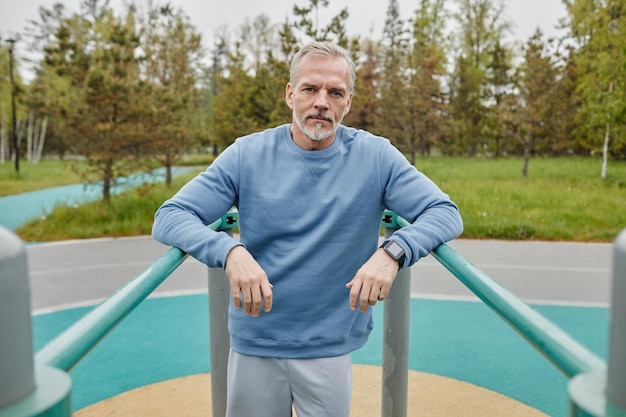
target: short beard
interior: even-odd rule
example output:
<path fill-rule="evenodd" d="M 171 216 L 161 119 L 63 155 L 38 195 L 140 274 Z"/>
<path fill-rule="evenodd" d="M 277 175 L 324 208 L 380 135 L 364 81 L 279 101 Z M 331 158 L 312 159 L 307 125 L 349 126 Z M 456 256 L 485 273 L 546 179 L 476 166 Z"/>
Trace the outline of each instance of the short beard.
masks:
<path fill-rule="evenodd" d="M 294 113 L 294 119 L 296 123 L 302 132 L 311 139 L 315 141 L 321 141 L 328 138 L 335 133 L 337 129 L 340 122 L 336 123 L 331 119 L 324 116 L 318 115 L 307 115 L 300 119 L 296 118 Z M 306 120 L 312 117 L 321 117 L 328 121 L 332 123 L 332 127 L 329 131 L 325 133 L 321 131 L 322 126 L 321 122 L 316 123 L 316 128 L 313 130 L 308 129 L 305 125 Z"/>

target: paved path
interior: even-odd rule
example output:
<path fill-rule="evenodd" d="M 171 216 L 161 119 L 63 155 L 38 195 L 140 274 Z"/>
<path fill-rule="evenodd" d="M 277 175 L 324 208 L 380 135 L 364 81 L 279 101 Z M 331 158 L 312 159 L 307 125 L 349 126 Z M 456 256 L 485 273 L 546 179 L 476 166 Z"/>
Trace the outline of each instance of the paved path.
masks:
<path fill-rule="evenodd" d="M 82 204 L 102 198 L 102 186 L 101 182 L 85 184 L 80 183 L 5 196 L 0 196 L 0 224 L 10 230 L 15 230 L 30 220 L 44 217 L 54 210 L 55 206 L 62 204 L 70 206 Z M 150 173 L 135 174 L 128 177 L 122 177 L 117 180 L 117 184 L 113 185 L 110 190 L 110 194 L 117 194 L 145 183 L 150 183 L 165 180 L 165 168 L 159 168 Z M 175 176 L 186 173 L 195 168 L 189 167 L 172 167 L 172 175 Z"/>
<path fill-rule="evenodd" d="M 583 306 L 608 306 L 610 295 L 612 245 L 553 242 L 519 242 L 459 239 L 450 243 L 451 247 L 502 285 L 529 303 Z M 147 236 L 129 238 L 81 240 L 31 245 L 27 246 L 33 309 L 41 311 L 103 299 L 146 268 L 169 249 Z M 430 255 L 414 266 L 412 272 L 412 295 L 416 297 L 454 299 L 474 299 L 473 295 Z M 207 268 L 191 257 L 167 280 L 157 289 L 156 293 L 198 292 L 207 290 Z"/>

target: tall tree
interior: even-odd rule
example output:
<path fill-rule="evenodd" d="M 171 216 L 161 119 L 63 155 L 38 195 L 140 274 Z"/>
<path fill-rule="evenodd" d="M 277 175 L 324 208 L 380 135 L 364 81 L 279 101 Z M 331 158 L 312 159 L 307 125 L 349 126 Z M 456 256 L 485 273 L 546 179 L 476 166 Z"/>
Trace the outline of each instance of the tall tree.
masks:
<path fill-rule="evenodd" d="M 159 7 L 155 5 L 149 10 L 142 31 L 142 48 L 144 53 L 143 68 L 144 78 L 148 81 L 150 97 L 146 125 L 151 127 L 146 131 L 146 140 L 151 144 L 154 156 L 166 169 L 166 184 L 170 186 L 172 178 L 171 170 L 176 159 L 198 141 L 195 134 L 200 128 L 194 129 L 195 119 L 200 103 L 201 95 L 197 85 L 200 72 L 200 61 L 203 56 L 202 51 L 201 36 L 189 22 L 188 18 L 180 9 L 174 10 L 168 5 Z"/>
<path fill-rule="evenodd" d="M 504 5 L 503 0 L 457 0 L 458 9 L 454 16 L 459 29 L 456 40 L 457 46 L 454 74 L 451 87 L 451 97 L 456 139 L 460 145 L 460 150 L 471 155 L 475 155 L 484 142 L 483 132 L 486 112 L 485 107 L 490 95 L 490 88 L 488 74 L 488 70 L 494 57 L 493 53 L 498 43 L 510 29 L 510 23 L 504 19 Z"/>
<path fill-rule="evenodd" d="M 145 84 L 139 77 L 139 63 L 135 54 L 140 45 L 134 14 L 130 9 L 124 17 L 116 18 L 113 9 L 98 0 L 87 0 L 81 5 L 82 11 L 63 22 L 56 35 L 56 39 L 46 49 L 45 63 L 69 83 L 67 106 L 62 110 L 68 121 L 66 128 L 72 132 L 74 149 L 87 159 L 87 167 L 79 171 L 84 181 L 102 180 L 102 196 L 105 203 L 110 202 L 111 188 L 120 178 L 144 166 L 141 149 L 143 141 L 143 113 L 146 101 Z"/>
<path fill-rule="evenodd" d="M 71 151 L 72 138 L 68 133 L 66 119 L 62 109 L 68 109 L 70 96 L 70 85 L 67 79 L 61 76 L 44 61 L 41 65 L 36 65 L 35 78 L 30 82 L 28 105 L 31 110 L 48 121 L 46 128 L 46 148 L 50 151 L 55 151 L 62 160 L 66 153 Z M 30 50 L 41 56 L 45 56 L 47 50 L 56 40 L 62 26 L 68 22 L 71 16 L 69 12 L 62 3 L 56 3 L 50 9 L 41 6 L 38 12 L 39 16 L 38 20 L 30 20 L 26 29 L 26 37 L 29 41 Z"/>
<path fill-rule="evenodd" d="M 259 15 L 250 23 L 246 23 L 240 27 L 240 46 L 243 51 L 252 57 L 250 63 L 246 66 L 247 70 L 254 78 L 251 96 L 253 101 L 251 109 L 255 114 L 253 116 L 257 121 L 258 126 L 267 127 L 288 122 L 290 118 L 290 110 L 285 104 L 285 86 L 289 78 L 289 72 L 288 61 L 281 60 L 281 38 L 276 29 L 277 25 L 271 23 L 270 18 L 265 15 Z"/>
<path fill-rule="evenodd" d="M 405 122 L 407 130 L 407 149 L 411 155 L 411 162 L 415 163 L 416 154 L 429 155 L 432 147 L 445 135 L 445 120 L 443 116 L 446 101 L 442 85 L 442 81 L 445 73 L 444 66 L 445 53 L 443 49 L 444 39 L 443 27 L 445 22 L 444 7 L 444 0 L 421 0 L 418 8 L 415 13 L 411 43 L 412 50 L 408 62 L 407 95 L 405 105 L 409 115 Z"/>
<path fill-rule="evenodd" d="M 547 52 L 541 31 L 537 30 L 527 43 L 525 50 L 524 61 L 520 69 L 522 73 L 519 80 L 520 97 L 523 103 L 520 118 L 521 126 L 519 138 L 523 145 L 523 163 L 522 172 L 523 176 L 527 176 L 529 163 L 533 151 L 540 141 L 544 141 L 551 137 L 554 130 L 551 121 L 555 116 L 556 112 L 558 77 L 558 72 L 550 56 Z"/>
<path fill-rule="evenodd" d="M 382 71 L 379 90 L 380 97 L 379 102 L 379 115 L 375 125 L 377 133 L 389 138 L 397 146 L 405 152 L 407 140 L 406 122 L 409 116 L 405 104 L 407 87 L 405 78 L 407 65 L 408 38 L 405 23 L 400 17 L 399 5 L 397 0 L 390 0 L 386 16 L 381 45 L 382 63 Z"/>
<path fill-rule="evenodd" d="M 209 136 L 212 143 L 222 146 L 229 146 L 236 138 L 257 130 L 261 127 L 254 119 L 253 115 L 251 95 L 253 90 L 254 76 L 250 74 L 245 65 L 246 57 L 237 43 L 233 52 L 229 52 L 223 71 L 216 75 L 216 93 L 212 100 L 209 122 Z"/>
<path fill-rule="evenodd" d="M 365 60 L 359 67 L 356 74 L 356 79 L 354 95 L 350 111 L 344 120 L 344 124 L 360 129 L 371 131 L 375 127 L 377 116 L 377 107 L 378 103 L 377 90 L 381 74 L 379 68 L 379 45 L 374 41 L 370 39 L 365 39 L 363 48 L 365 55 Z"/>
<path fill-rule="evenodd" d="M 507 143 L 507 135 L 505 131 L 503 117 L 506 117 L 507 110 L 507 99 L 515 97 L 515 81 L 511 50 L 505 47 L 500 40 L 497 40 L 491 52 L 490 64 L 487 69 L 487 79 L 489 99 L 486 106 L 487 112 L 484 132 L 488 143 L 487 147 L 492 152 L 495 157 L 499 157 Z"/>
<path fill-rule="evenodd" d="M 321 8 L 327 8 L 329 5 L 329 0 L 309 0 L 309 5 L 301 7 L 294 4 L 293 12 L 297 20 L 294 25 L 297 30 L 304 34 L 308 41 L 332 41 L 346 48 L 349 46 L 349 41 L 346 33 L 345 22 L 349 16 L 347 8 L 342 9 L 339 13 L 331 19 L 330 23 L 325 26 L 321 26 L 319 19 L 319 13 Z"/>
<path fill-rule="evenodd" d="M 554 155 L 563 155 L 573 153 L 580 155 L 588 155 L 588 146 L 584 146 L 576 141 L 576 133 L 579 125 L 576 121 L 578 110 L 581 107 L 580 102 L 580 96 L 577 91 L 578 79 L 580 74 L 576 66 L 576 54 L 574 48 L 570 45 L 565 47 L 563 52 L 557 50 L 555 57 L 557 59 L 560 75 L 558 90 L 557 111 L 560 117 L 552 122 L 557 124 L 556 135 L 551 145 L 551 150 Z"/>
<path fill-rule="evenodd" d="M 626 157 L 626 144 L 624 118 L 626 111 L 626 75 L 620 69 L 626 65 L 626 7 L 623 1 L 605 0 L 573 0 L 565 2 L 568 12 L 567 24 L 577 47 L 575 55 L 576 67 L 579 71 L 578 88 L 581 99 L 578 121 L 581 128 L 579 132 L 588 138 L 593 151 L 601 150 L 603 157 L 601 177 L 606 178 L 609 154 L 622 158 Z"/>

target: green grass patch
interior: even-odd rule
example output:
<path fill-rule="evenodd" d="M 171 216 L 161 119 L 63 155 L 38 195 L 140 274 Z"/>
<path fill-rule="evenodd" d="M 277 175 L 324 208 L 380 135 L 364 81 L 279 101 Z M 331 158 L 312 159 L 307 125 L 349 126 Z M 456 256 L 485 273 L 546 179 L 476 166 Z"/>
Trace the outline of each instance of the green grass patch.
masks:
<path fill-rule="evenodd" d="M 80 178 L 71 168 L 71 164 L 81 164 L 84 162 L 76 161 L 44 160 L 37 164 L 33 164 L 26 161 L 20 161 L 19 168 L 19 172 L 16 172 L 14 163 L 8 162 L 0 165 L 0 197 L 48 188 L 78 183 L 80 182 Z"/>
<path fill-rule="evenodd" d="M 15 232 L 23 241 L 38 242 L 105 237 L 115 237 L 145 235 L 150 234 L 155 211 L 161 203 L 170 197 L 183 185 L 197 174 L 196 172 L 179 176 L 174 179 L 170 188 L 163 183 L 155 183 L 145 184 L 137 188 L 112 196 L 109 205 L 96 201 L 77 206 L 59 205 L 45 218 L 30 221 Z"/>
<path fill-rule="evenodd" d="M 600 159 L 571 157 L 555 159 L 541 158 L 531 159 L 528 178 L 521 176 L 522 160 L 518 158 L 506 158 L 495 160 L 476 158 L 423 158 L 416 163 L 417 167 L 442 187 L 459 206 L 465 223 L 464 238 L 523 240 L 612 241 L 626 225 L 626 162 L 612 162 L 609 166 L 609 176 L 605 181 L 600 178 Z"/>
<path fill-rule="evenodd" d="M 505 158 L 499 159 L 430 157 L 417 160 L 417 167 L 441 186 L 459 206 L 465 223 L 463 238 L 519 240 L 546 240 L 611 242 L 626 225 L 626 162 L 613 162 L 609 164 L 609 176 L 605 181 L 600 178 L 601 161 L 597 158 L 587 158 L 531 159 L 528 178 L 521 176 L 522 162 L 521 158 Z M 18 230 L 17 234 L 26 241 L 48 241 L 79 238 L 140 235 L 150 233 L 154 213 L 158 206 L 198 172 L 175 178 L 172 188 L 168 188 L 163 184 L 150 184 L 112 197 L 111 204 L 107 207 L 99 201 L 76 207 L 59 206 L 46 219 L 33 221 Z"/>

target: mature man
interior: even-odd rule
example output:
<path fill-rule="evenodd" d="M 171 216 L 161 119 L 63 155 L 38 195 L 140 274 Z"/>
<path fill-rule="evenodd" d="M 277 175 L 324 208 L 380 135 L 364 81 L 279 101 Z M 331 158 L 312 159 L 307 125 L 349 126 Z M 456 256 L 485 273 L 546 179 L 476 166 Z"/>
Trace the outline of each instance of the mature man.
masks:
<path fill-rule="evenodd" d="M 304 46 L 293 58 L 285 102 L 293 111 L 292 123 L 242 137 L 224 151 L 207 170 L 188 183 L 156 212 L 153 237 L 166 244 L 176 246 L 209 266 L 225 268 L 232 291 L 229 322 L 231 348 L 228 367 L 227 416 L 291 417 L 292 404 L 299 417 L 348 417 L 351 398 L 351 352 L 364 345 L 373 326 L 371 307 L 386 298 L 399 268 L 409 267 L 442 243 L 459 236 L 463 224 L 457 207 L 434 183 L 408 163 L 405 157 L 386 139 L 340 125 L 351 106 L 355 79 L 354 64 L 345 50 L 331 43 L 315 43 Z M 239 210 L 240 241 L 205 227 L 235 205 Z M 379 245 L 380 222 L 385 207 L 412 222 Z"/>

